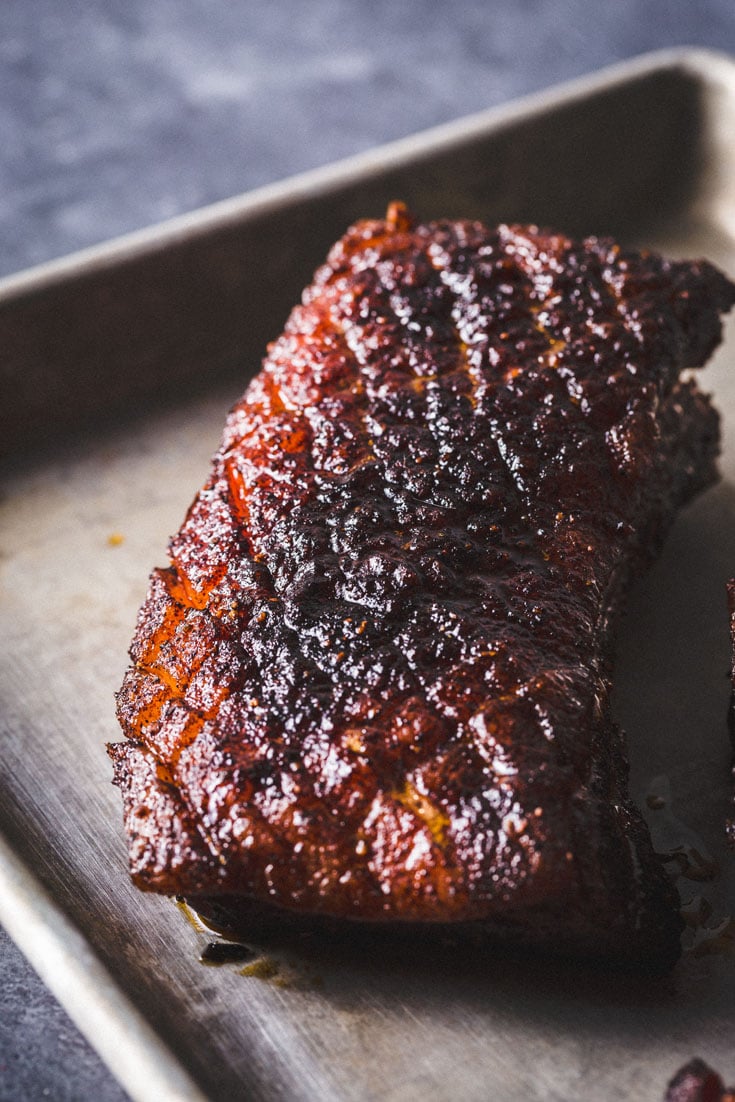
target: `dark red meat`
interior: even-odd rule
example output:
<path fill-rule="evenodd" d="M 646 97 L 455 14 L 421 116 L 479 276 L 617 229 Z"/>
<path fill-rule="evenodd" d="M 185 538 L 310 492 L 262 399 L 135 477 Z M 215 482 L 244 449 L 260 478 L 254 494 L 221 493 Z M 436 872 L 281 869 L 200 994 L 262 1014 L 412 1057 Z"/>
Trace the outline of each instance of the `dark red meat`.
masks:
<path fill-rule="evenodd" d="M 681 1068 L 669 1083 L 664 1102 L 735 1102 L 735 1090 L 726 1088 L 720 1076 L 700 1058 L 694 1058 Z"/>
<path fill-rule="evenodd" d="M 677 508 L 716 477 L 718 416 L 681 369 L 701 365 L 720 338 L 720 315 L 734 300 L 733 286 L 708 263 L 676 263 L 623 251 L 609 240 L 573 241 L 532 228 L 449 221 L 415 226 L 397 203 L 384 221 L 359 223 L 335 246 L 229 420 L 209 478 L 170 547 L 171 565 L 153 573 L 117 705 L 127 741 L 110 748 L 124 800 L 132 876 L 146 890 L 273 906 L 288 912 L 384 923 L 468 923 L 519 941 L 585 955 L 671 963 L 680 951 L 677 900 L 627 792 L 627 761 L 609 706 L 612 630 L 625 585 L 655 552 Z"/>

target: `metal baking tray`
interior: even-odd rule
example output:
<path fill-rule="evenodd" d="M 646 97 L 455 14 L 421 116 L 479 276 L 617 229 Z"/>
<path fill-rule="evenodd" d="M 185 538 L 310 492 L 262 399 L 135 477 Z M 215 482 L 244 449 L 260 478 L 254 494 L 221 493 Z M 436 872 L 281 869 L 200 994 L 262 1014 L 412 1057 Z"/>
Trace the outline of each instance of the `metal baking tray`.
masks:
<path fill-rule="evenodd" d="M 660 846 L 671 832 L 717 859 L 706 882 L 682 878 L 683 895 L 708 897 L 722 935 L 701 938 L 666 980 L 627 978 L 569 964 L 510 959 L 501 950 L 479 963 L 469 950 L 441 960 L 434 951 L 401 959 L 320 951 L 269 957 L 258 975 L 243 975 L 237 964 L 208 969 L 197 961 L 204 935 L 169 900 L 139 895 L 127 880 L 120 807 L 102 744 L 117 737 L 112 698 L 126 664 L 126 648 L 151 566 L 165 563 L 165 545 L 203 479 L 225 416 L 329 245 L 355 217 L 380 215 L 391 198 L 403 198 L 421 215 L 534 221 L 575 234 L 605 233 L 681 255 L 706 255 L 735 274 L 735 65 L 727 57 L 686 50 L 649 56 L 550 92 L 446 126 L 5 280 L 0 285 L 4 451 L 0 614 L 3 644 L 0 791 L 0 919 L 135 1100 L 218 1099 L 423 1100 L 659 1100 L 675 1068 L 697 1053 L 734 1079 L 735 955 L 726 917 L 735 911 L 734 860 L 723 844 L 730 762 L 726 725 L 729 658 L 724 585 L 735 564 L 735 329 L 704 376 L 724 416 L 723 480 L 682 514 L 657 565 L 635 591 L 621 635 L 617 711 L 629 734 L 635 796 L 657 795 L 647 813 Z"/>

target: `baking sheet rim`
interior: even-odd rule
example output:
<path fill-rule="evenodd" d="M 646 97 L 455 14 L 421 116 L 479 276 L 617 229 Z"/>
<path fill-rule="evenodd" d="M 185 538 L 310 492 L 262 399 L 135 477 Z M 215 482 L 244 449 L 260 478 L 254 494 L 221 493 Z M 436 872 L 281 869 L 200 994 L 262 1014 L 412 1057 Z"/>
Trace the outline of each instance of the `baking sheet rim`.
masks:
<path fill-rule="evenodd" d="M 123 993 L 93 952 L 86 940 L 0 834 L 0 917 L 6 930 L 130 1096 L 136 1102 L 181 1102 L 206 1102 L 206 1098 L 136 1007 Z"/>

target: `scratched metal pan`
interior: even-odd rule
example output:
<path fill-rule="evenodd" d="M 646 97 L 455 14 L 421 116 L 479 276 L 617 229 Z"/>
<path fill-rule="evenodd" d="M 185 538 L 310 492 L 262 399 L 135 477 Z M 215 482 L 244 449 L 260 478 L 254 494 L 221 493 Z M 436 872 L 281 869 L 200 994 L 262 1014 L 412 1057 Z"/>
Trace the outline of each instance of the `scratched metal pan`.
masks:
<path fill-rule="evenodd" d="M 0 286 L 0 344 L 3 349 L 2 445 L 5 450 L 1 575 L 0 919 L 135 1099 L 446 1100 L 658 1099 L 678 1065 L 698 1053 L 734 1079 L 735 961 L 727 918 L 735 905 L 734 864 L 723 843 L 730 766 L 726 727 L 729 657 L 724 585 L 735 563 L 735 330 L 704 377 L 724 415 L 723 480 L 679 518 L 658 564 L 635 591 L 620 639 L 618 713 L 630 736 L 634 794 L 644 803 L 659 847 L 688 844 L 705 858 L 679 880 L 684 900 L 705 895 L 712 910 L 709 927 L 689 932 L 692 946 L 670 978 L 659 981 L 614 977 L 580 967 L 509 959 L 501 951 L 479 963 L 469 949 L 449 957 L 312 951 L 273 953 L 249 976 L 236 963 L 208 969 L 197 960 L 205 936 L 169 900 L 139 895 L 127 882 L 118 793 L 112 788 L 103 743 L 117 737 L 112 699 L 126 663 L 126 647 L 151 566 L 165 562 L 165 544 L 203 478 L 224 417 L 332 240 L 357 216 L 379 215 L 391 198 L 404 198 L 420 215 L 535 221 L 576 234 L 607 233 L 682 255 L 706 255 L 735 272 L 735 64 L 716 54 L 684 51 L 650 56 L 551 92 L 447 126 L 6 280 Z"/>

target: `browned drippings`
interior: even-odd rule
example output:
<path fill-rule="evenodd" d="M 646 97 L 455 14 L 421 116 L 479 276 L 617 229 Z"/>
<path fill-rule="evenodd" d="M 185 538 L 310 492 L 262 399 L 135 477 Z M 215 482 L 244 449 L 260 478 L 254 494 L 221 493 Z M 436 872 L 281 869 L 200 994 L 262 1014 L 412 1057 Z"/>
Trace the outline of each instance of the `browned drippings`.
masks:
<path fill-rule="evenodd" d="M 720 871 L 718 862 L 710 856 L 702 853 L 696 847 L 689 845 L 681 845 L 663 856 L 665 864 L 673 864 L 676 868 L 677 874 L 693 881 L 704 882 L 714 880 Z"/>
<path fill-rule="evenodd" d="M 685 925 L 682 940 L 684 951 L 694 956 L 729 953 L 735 949 L 735 923 L 719 890 L 722 873 L 721 865 L 709 852 L 703 839 L 673 811 L 675 802 L 669 777 L 661 774 L 652 781 L 644 802 L 648 809 L 657 813 L 650 821 L 654 843 L 672 879 L 680 880 L 678 885 L 683 901 L 679 911 Z M 686 882 L 702 885 L 702 890 L 693 896 L 689 896 Z"/>
<path fill-rule="evenodd" d="M 701 895 L 697 895 L 687 902 L 683 903 L 680 912 L 684 921 L 686 926 L 693 929 L 697 929 L 705 925 L 707 921 L 711 918 L 713 911 L 712 904 Z"/>
<path fill-rule="evenodd" d="M 280 976 L 281 969 L 278 963 L 273 958 L 262 956 L 247 964 L 240 970 L 240 974 L 244 976 L 266 980 L 274 980 Z"/>

